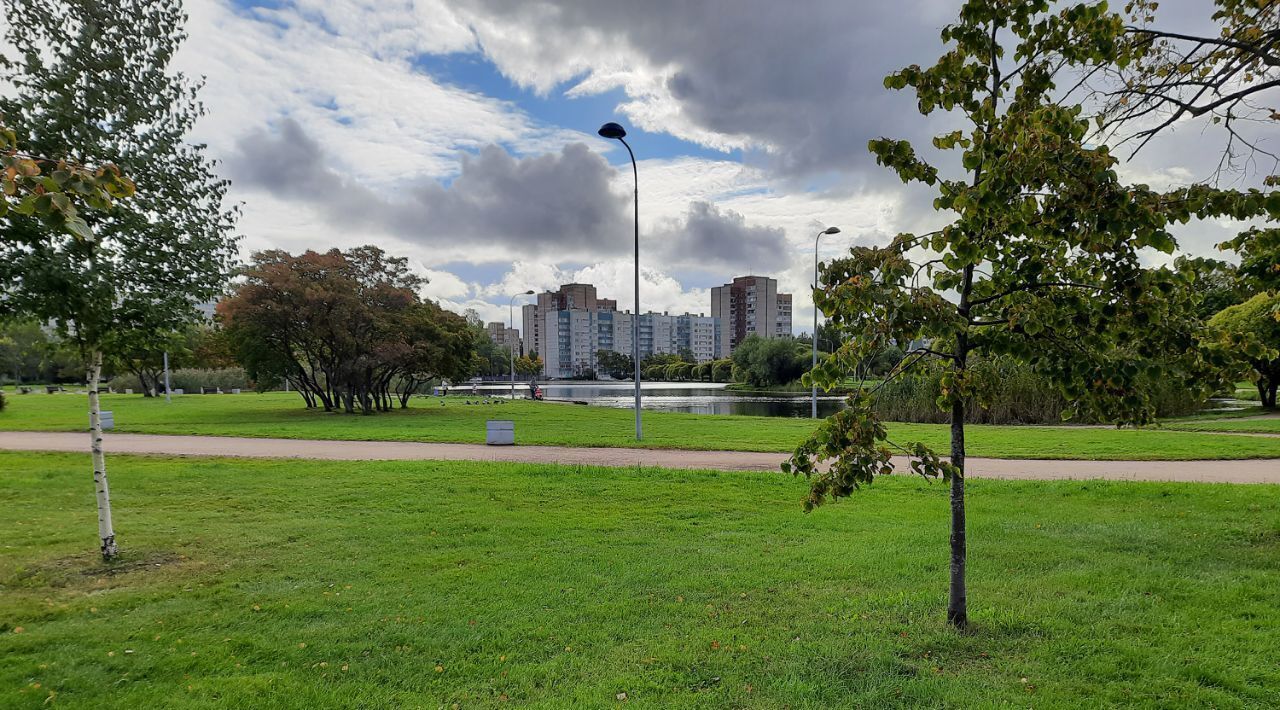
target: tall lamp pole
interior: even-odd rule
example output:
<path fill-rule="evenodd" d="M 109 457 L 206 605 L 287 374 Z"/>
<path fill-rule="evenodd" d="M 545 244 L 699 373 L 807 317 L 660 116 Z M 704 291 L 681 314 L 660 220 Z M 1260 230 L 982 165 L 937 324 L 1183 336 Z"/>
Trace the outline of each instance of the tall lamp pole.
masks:
<path fill-rule="evenodd" d="M 634 267 L 635 289 L 635 312 L 633 316 L 633 342 L 635 433 L 637 441 L 642 439 L 641 401 L 641 376 L 639 340 L 640 298 L 639 239 L 638 212 L 638 171 L 633 151 L 625 140 L 626 132 L 622 126 L 612 121 L 603 125 L 598 132 L 603 138 L 619 140 L 626 148 L 631 160 L 635 185 L 634 218 L 634 236 L 635 248 Z"/>
<path fill-rule="evenodd" d="M 165 393 L 166 397 L 166 403 L 171 403 L 171 398 L 170 378 L 169 369 L 169 360 L 167 351 L 165 351 L 163 356 L 164 374 Z"/>
<path fill-rule="evenodd" d="M 508 343 L 510 366 L 511 398 L 514 402 L 515 396 L 514 343 Z M 533 295 L 535 292 L 531 289 L 521 293 L 512 295 L 509 301 L 509 325 L 508 332 L 514 330 L 514 326 L 513 307 L 515 298 L 525 295 Z"/>
<path fill-rule="evenodd" d="M 832 226 L 818 233 L 815 238 L 814 263 L 814 280 L 813 287 L 815 291 L 818 287 L 818 251 L 820 238 L 825 235 L 832 235 L 840 233 L 840 228 Z M 818 309 L 815 297 L 813 312 L 812 353 L 812 368 L 816 370 L 818 346 Z M 813 383 L 811 394 L 811 418 L 818 419 L 817 398 L 817 386 Z"/>

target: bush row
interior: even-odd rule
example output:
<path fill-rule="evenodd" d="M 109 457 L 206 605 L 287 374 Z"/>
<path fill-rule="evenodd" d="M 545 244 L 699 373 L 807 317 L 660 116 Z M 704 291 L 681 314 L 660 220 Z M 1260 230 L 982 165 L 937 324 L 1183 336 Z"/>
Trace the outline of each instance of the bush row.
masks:
<path fill-rule="evenodd" d="M 199 393 L 202 388 L 221 388 L 224 392 L 233 389 L 247 390 L 252 388 L 252 384 L 249 380 L 243 368 L 233 367 L 217 369 L 177 369 L 170 372 L 170 385 L 172 389 L 181 389 L 188 393 Z M 116 375 L 110 382 L 111 387 L 119 392 L 125 389 L 131 389 L 138 393 L 142 393 L 142 388 L 136 376 L 130 373 Z"/>
<path fill-rule="evenodd" d="M 994 393 L 988 403 L 969 401 L 966 406 L 966 419 L 969 423 L 992 424 L 1062 424 L 1062 413 L 1070 404 L 1049 381 L 1025 364 L 1005 359 L 976 362 L 972 367 L 980 377 L 992 378 L 996 385 L 985 389 Z M 934 368 L 886 383 L 876 394 L 875 409 L 884 420 L 927 423 L 945 423 L 950 421 L 950 414 L 939 409 L 937 400 L 941 393 L 940 380 L 944 369 Z M 1167 382 L 1152 383 L 1147 393 L 1152 398 L 1158 417 L 1183 416 L 1203 409 L 1204 402 L 1183 389 Z"/>

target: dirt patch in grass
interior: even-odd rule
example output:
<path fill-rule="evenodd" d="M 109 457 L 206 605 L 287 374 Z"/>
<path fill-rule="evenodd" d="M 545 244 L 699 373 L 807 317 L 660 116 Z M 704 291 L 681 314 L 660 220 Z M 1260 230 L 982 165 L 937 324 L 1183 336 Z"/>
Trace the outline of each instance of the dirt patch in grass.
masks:
<path fill-rule="evenodd" d="M 80 554 L 47 560 L 17 568 L 2 586 L 25 587 L 37 587 L 44 586 L 58 588 L 89 586 L 117 586 L 114 582 L 149 574 L 165 572 L 170 574 L 174 569 L 193 566 L 192 560 L 187 556 L 171 551 L 154 550 L 145 552 L 125 553 L 112 563 L 104 563 L 99 555 L 92 553 Z"/>

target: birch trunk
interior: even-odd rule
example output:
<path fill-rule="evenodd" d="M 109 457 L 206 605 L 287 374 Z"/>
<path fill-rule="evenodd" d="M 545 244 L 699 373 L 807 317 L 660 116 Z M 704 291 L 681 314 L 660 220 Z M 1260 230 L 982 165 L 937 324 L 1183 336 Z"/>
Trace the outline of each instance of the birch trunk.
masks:
<path fill-rule="evenodd" d="M 98 514 L 99 535 L 101 540 L 101 551 L 104 561 L 109 561 L 117 555 L 118 551 L 112 524 L 109 490 L 102 440 L 100 405 L 98 390 L 101 372 L 102 356 L 101 351 L 94 351 L 90 356 L 88 374 L 91 446 L 92 459 Z"/>

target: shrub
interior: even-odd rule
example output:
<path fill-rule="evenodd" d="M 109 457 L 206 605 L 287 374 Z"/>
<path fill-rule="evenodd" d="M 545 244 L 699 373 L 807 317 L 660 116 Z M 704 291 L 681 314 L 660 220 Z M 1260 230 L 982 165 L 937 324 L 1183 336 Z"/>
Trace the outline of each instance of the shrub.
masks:
<path fill-rule="evenodd" d="M 760 388 L 788 384 L 798 379 L 810 366 L 810 354 L 804 344 L 789 337 L 763 338 L 757 335 L 750 335 L 733 351 L 734 381 L 744 382 Z"/>
<path fill-rule="evenodd" d="M 981 389 L 993 393 L 989 402 L 970 400 L 966 405 L 966 422 L 981 424 L 1062 424 L 1062 411 L 1068 409 L 1068 402 L 1059 391 L 1027 365 L 1008 358 L 976 361 L 971 368 L 977 377 L 988 380 L 989 384 Z M 939 409 L 935 402 L 941 393 L 940 385 L 941 367 L 918 370 L 919 374 L 889 382 L 877 392 L 875 409 L 884 420 L 929 423 L 948 423 L 951 415 Z M 1205 403 L 1175 383 L 1161 381 L 1148 384 L 1147 393 L 1152 399 L 1158 417 L 1180 416 L 1198 411 Z"/>
<path fill-rule="evenodd" d="M 224 392 L 233 389 L 249 390 L 253 386 L 242 367 L 214 369 L 178 369 L 170 372 L 170 388 L 181 389 L 188 393 L 199 393 L 202 388 L 221 388 Z M 136 392 L 142 393 L 142 387 L 136 376 L 129 374 L 115 376 L 111 382 L 111 386 L 118 391 L 125 389 L 132 389 Z"/>

